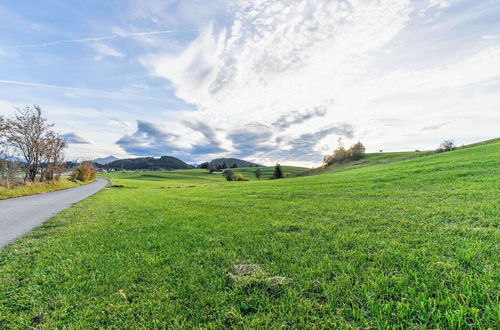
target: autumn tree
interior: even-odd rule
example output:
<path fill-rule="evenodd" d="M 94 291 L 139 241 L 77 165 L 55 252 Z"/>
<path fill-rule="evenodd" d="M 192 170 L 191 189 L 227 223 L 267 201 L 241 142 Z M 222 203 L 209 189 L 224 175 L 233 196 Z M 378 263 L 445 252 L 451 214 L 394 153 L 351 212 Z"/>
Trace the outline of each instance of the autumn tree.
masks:
<path fill-rule="evenodd" d="M 350 147 L 348 151 L 349 151 L 349 155 L 350 159 L 355 160 L 359 160 L 363 158 L 366 150 L 365 146 L 360 142 L 362 141 L 358 141 L 358 142 Z"/>

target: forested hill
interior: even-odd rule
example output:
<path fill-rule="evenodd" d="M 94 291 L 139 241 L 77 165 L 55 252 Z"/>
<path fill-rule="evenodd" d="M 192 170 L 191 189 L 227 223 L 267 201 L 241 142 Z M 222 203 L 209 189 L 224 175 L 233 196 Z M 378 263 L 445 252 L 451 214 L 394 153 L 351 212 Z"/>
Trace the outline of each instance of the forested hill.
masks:
<path fill-rule="evenodd" d="M 157 158 L 149 157 L 129 159 L 125 159 L 114 161 L 104 166 L 106 168 L 110 168 L 128 170 L 159 170 L 182 169 L 190 169 L 194 167 L 177 158 L 170 156 L 162 156 L 161 158 Z"/>
<path fill-rule="evenodd" d="M 222 166 L 225 168 L 238 167 L 238 168 L 247 167 L 259 167 L 264 166 L 259 164 L 258 164 L 240 159 L 232 158 L 218 158 L 220 159 L 215 159 L 209 162 L 210 165 L 217 167 Z"/>

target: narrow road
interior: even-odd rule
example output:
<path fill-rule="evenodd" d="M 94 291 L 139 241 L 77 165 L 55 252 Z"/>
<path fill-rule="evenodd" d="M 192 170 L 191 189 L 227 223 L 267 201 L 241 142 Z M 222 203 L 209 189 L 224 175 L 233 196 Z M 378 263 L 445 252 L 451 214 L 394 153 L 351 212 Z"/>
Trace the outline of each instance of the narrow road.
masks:
<path fill-rule="evenodd" d="M 107 181 L 102 179 L 97 179 L 96 182 L 82 186 L 77 187 L 64 190 L 23 197 L 4 200 L 0 200 L 0 248 L 1 248 L 26 234 L 52 217 L 62 211 L 70 207 L 74 204 L 94 194 L 106 186 Z"/>

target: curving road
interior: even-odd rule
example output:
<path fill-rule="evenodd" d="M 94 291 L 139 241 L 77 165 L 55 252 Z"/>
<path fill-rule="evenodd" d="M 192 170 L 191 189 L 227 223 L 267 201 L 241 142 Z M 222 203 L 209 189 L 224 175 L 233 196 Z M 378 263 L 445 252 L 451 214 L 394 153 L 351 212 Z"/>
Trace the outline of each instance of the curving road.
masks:
<path fill-rule="evenodd" d="M 0 200 L 0 248 L 1 248 L 29 232 L 49 219 L 60 212 L 70 207 L 74 204 L 94 194 L 106 186 L 107 181 L 102 179 L 97 179 L 96 182 L 82 186 L 59 191 L 45 193 L 23 197 L 4 200 Z"/>

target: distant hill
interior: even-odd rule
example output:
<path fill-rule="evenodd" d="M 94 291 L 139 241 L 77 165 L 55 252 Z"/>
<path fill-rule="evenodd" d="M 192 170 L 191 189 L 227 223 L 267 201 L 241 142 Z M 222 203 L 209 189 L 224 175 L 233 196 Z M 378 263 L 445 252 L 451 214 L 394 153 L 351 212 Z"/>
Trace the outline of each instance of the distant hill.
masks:
<path fill-rule="evenodd" d="M 258 164 L 240 159 L 232 158 L 218 158 L 220 159 L 215 159 L 209 162 L 209 164 L 216 167 L 219 166 L 223 166 L 224 164 L 229 168 L 234 167 L 235 163 L 236 167 L 240 168 L 245 167 L 263 167 L 263 165 Z"/>
<path fill-rule="evenodd" d="M 114 161 L 116 161 L 120 159 L 112 155 L 104 158 L 98 158 L 93 160 L 93 162 L 102 165 L 106 165 Z"/>
<path fill-rule="evenodd" d="M 189 169 L 194 168 L 188 164 L 177 158 L 169 156 L 163 156 L 160 158 L 147 157 L 141 158 L 127 159 L 117 160 L 107 164 L 105 167 L 110 168 L 129 170 L 160 170 L 183 169 Z"/>

